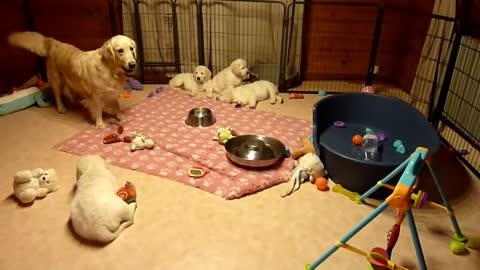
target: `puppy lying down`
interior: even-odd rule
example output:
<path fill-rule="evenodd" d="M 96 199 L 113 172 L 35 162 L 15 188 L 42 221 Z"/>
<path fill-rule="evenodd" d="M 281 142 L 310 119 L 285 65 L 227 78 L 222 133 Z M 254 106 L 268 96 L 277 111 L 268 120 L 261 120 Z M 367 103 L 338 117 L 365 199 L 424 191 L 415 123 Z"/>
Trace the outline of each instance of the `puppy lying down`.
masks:
<path fill-rule="evenodd" d="M 203 84 L 211 79 L 212 75 L 211 71 L 205 66 L 200 65 L 202 66 L 198 66 L 194 69 L 194 73 L 181 73 L 176 75 L 169 81 L 169 85 L 173 88 L 178 88 L 189 91 L 189 96 L 196 96 L 200 92 L 204 90 Z"/>
<path fill-rule="evenodd" d="M 134 213 L 136 209 L 136 202 L 128 204 L 116 195 L 117 187 L 114 176 L 107 169 L 104 161 L 100 156 L 94 155 L 87 155 L 80 158 L 77 169 L 77 180 L 75 194 L 71 206 L 71 221 L 75 232 L 84 239 L 102 243 L 108 243 L 116 239 L 120 234 L 123 231 L 134 223 Z"/>
<path fill-rule="evenodd" d="M 247 106 L 251 108 L 255 108 L 258 102 L 269 99 L 270 103 L 274 104 L 277 102 L 283 103 L 283 99 L 278 95 L 278 88 L 272 83 L 268 81 L 264 80 L 260 80 L 255 82 L 247 84 L 233 88 L 228 88 L 223 91 L 217 98 L 219 101 L 231 103 L 235 103 L 239 106 Z"/>

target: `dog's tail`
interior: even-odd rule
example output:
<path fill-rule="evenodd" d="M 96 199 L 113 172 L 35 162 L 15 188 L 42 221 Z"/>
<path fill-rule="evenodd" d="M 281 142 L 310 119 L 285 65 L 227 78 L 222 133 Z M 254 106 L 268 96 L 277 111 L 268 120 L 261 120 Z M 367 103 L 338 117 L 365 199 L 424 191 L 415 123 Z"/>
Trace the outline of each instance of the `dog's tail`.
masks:
<path fill-rule="evenodd" d="M 116 239 L 123 231 L 134 223 L 133 219 L 122 223 L 119 226 L 115 231 L 110 231 L 106 226 L 102 226 L 98 228 L 96 235 L 95 240 L 101 243 L 109 243 Z"/>
<path fill-rule="evenodd" d="M 39 33 L 35 32 L 25 31 L 27 32 L 14 32 L 8 36 L 8 41 L 11 45 L 25 49 L 30 51 L 40 56 L 44 57 L 48 57 L 49 52 L 53 42 L 59 42 L 54 39 L 46 37 Z"/>

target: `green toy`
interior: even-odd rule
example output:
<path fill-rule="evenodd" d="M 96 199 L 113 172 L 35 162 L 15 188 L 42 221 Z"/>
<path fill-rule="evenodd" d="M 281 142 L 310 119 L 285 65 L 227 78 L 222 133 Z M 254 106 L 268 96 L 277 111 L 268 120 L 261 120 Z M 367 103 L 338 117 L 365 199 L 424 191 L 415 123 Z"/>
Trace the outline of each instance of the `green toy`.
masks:
<path fill-rule="evenodd" d="M 216 133 L 216 136 L 212 139 L 217 141 L 221 144 L 224 144 L 230 139 L 238 135 L 237 134 L 229 125 L 228 127 L 224 128 L 219 128 Z"/>

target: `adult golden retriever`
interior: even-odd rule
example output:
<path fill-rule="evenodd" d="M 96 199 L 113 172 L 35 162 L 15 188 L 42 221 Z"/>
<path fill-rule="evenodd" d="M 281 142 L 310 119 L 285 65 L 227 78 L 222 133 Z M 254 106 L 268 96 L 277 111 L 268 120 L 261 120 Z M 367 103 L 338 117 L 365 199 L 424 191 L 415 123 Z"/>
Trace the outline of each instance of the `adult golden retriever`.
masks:
<path fill-rule="evenodd" d="M 119 97 L 120 93 L 124 88 L 126 81 L 126 73 L 132 72 L 136 65 L 136 43 L 128 37 L 121 35 L 114 36 L 103 44 L 101 48 L 89 51 L 83 51 L 70 44 L 64 43 L 36 32 L 16 32 L 9 35 L 8 39 L 10 44 L 20 47 L 46 58 L 46 65 L 48 81 L 53 90 L 58 112 L 65 113 L 66 109 L 62 100 L 62 94 L 75 103 L 81 103 L 89 112 L 98 129 L 104 129 L 104 124 L 102 114 L 104 112 L 114 116 L 121 122 L 123 118 L 120 112 Z"/>

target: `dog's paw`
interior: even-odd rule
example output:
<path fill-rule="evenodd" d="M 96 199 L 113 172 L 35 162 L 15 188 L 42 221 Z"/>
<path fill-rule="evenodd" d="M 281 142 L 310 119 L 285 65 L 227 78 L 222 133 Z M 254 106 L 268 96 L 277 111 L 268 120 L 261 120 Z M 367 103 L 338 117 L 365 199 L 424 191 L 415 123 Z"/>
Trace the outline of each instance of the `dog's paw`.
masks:
<path fill-rule="evenodd" d="M 105 124 L 102 122 L 97 122 L 96 124 L 96 128 L 100 130 L 104 130 L 105 128 Z"/>
<path fill-rule="evenodd" d="M 59 105 L 61 106 L 57 106 L 57 111 L 62 114 L 66 113 L 67 111 L 67 110 L 64 105 Z"/>

